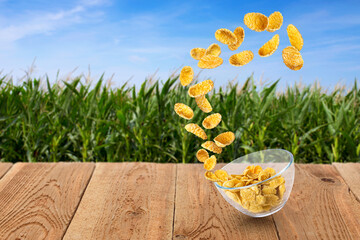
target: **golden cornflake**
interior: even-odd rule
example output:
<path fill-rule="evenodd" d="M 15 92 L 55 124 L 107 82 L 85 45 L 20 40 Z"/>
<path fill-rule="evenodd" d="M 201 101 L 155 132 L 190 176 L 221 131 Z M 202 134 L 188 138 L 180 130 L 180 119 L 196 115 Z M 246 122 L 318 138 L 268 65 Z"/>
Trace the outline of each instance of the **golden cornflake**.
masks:
<path fill-rule="evenodd" d="M 246 200 L 241 198 L 241 195 L 239 195 L 241 200 L 241 204 L 240 205 L 246 209 L 249 209 L 251 205 L 251 202 L 250 202 Z"/>
<path fill-rule="evenodd" d="M 271 205 L 267 205 L 265 204 L 261 207 L 263 207 L 263 211 L 267 211 L 271 210 L 272 206 Z"/>
<path fill-rule="evenodd" d="M 256 198 L 256 202 L 258 205 L 262 205 L 265 204 L 266 200 L 266 198 L 262 195 L 257 195 Z"/>
<path fill-rule="evenodd" d="M 208 116 L 203 120 L 202 124 L 204 128 L 208 129 L 212 129 L 216 127 L 220 122 L 222 118 L 221 114 L 217 113 L 213 113 L 215 114 L 212 114 Z"/>
<path fill-rule="evenodd" d="M 284 178 L 279 176 L 277 177 L 276 177 L 265 183 L 266 184 L 270 185 L 268 186 L 271 187 L 276 188 L 285 182 Z"/>
<path fill-rule="evenodd" d="M 244 170 L 243 175 L 249 178 L 250 179 L 254 179 L 252 180 L 258 179 L 258 176 L 259 174 L 262 170 L 260 166 L 257 166 L 251 165 L 249 166 Z"/>
<path fill-rule="evenodd" d="M 250 204 L 249 208 L 247 209 L 250 211 L 256 213 L 263 212 L 263 208 L 262 206 L 255 203 L 254 204 Z"/>
<path fill-rule="evenodd" d="M 258 165 L 253 168 L 254 173 L 258 174 L 262 171 L 262 167 Z"/>
<path fill-rule="evenodd" d="M 247 13 L 244 17 L 244 24 L 250 29 L 259 32 L 263 31 L 267 28 L 268 24 L 268 18 L 264 15 L 260 13 Z"/>
<path fill-rule="evenodd" d="M 279 198 L 281 198 L 282 199 L 285 192 L 285 183 L 284 183 L 280 185 L 278 191 Z"/>
<path fill-rule="evenodd" d="M 229 59 L 230 64 L 234 66 L 242 66 L 248 63 L 252 60 L 254 56 L 252 52 L 253 51 L 247 50 L 236 54 L 232 55 Z"/>
<path fill-rule="evenodd" d="M 237 42 L 234 44 L 232 44 L 228 45 L 228 48 L 233 51 L 238 49 L 242 43 L 244 39 L 245 35 L 244 29 L 241 27 L 237 27 L 234 31 L 234 33 L 237 39 Z"/>
<path fill-rule="evenodd" d="M 192 133 L 198 137 L 204 140 L 208 139 L 207 138 L 207 136 L 205 132 L 199 125 L 192 123 L 185 125 L 185 129 L 189 132 Z"/>
<path fill-rule="evenodd" d="M 194 115 L 193 110 L 188 106 L 182 103 L 177 103 L 174 105 L 174 109 L 177 114 L 181 117 L 188 120 L 192 119 Z"/>
<path fill-rule="evenodd" d="M 262 191 L 263 194 L 276 194 L 276 189 L 273 187 L 267 186 L 263 186 Z"/>
<path fill-rule="evenodd" d="M 223 181 L 223 186 L 229 188 L 233 188 L 239 181 L 238 179 L 234 178 L 235 179 L 228 180 L 224 182 Z"/>
<path fill-rule="evenodd" d="M 180 73 L 180 81 L 182 85 L 182 86 L 186 86 L 190 84 L 192 82 L 194 74 L 193 70 L 190 66 L 187 66 L 183 67 Z"/>
<path fill-rule="evenodd" d="M 195 60 L 199 60 L 205 55 L 206 49 L 202 48 L 195 48 L 191 49 L 190 53 L 191 57 L 195 59 Z"/>
<path fill-rule="evenodd" d="M 256 200 L 255 199 L 256 195 L 254 191 L 249 188 L 244 188 L 246 189 L 241 189 L 240 191 L 240 195 L 243 200 L 248 202 L 252 202 Z"/>
<path fill-rule="evenodd" d="M 245 186 L 250 185 L 253 183 L 254 179 L 248 177 L 248 176 L 244 176 L 239 179 L 244 183 Z"/>
<path fill-rule="evenodd" d="M 269 173 L 270 177 L 274 176 L 275 174 L 276 176 L 276 171 L 272 168 L 266 167 L 268 168 L 266 168 L 262 171 Z"/>
<path fill-rule="evenodd" d="M 205 160 L 204 164 L 204 168 L 209 171 L 213 169 L 215 167 L 216 163 L 216 157 L 217 156 L 213 155 L 212 156 Z"/>
<path fill-rule="evenodd" d="M 209 80 L 206 80 L 190 87 L 188 91 L 189 96 L 194 98 L 199 97 L 206 94 L 212 90 L 214 86 L 214 85 L 213 81 Z"/>
<path fill-rule="evenodd" d="M 235 185 L 236 189 L 237 187 L 241 187 L 245 186 L 245 182 L 241 181 L 238 181 L 240 182 Z"/>
<path fill-rule="evenodd" d="M 197 105 L 203 112 L 208 113 L 212 111 L 212 107 L 210 103 L 206 98 L 205 95 L 201 95 L 201 96 L 195 98 L 195 100 L 197 104 Z"/>
<path fill-rule="evenodd" d="M 205 55 L 211 55 L 217 57 L 221 54 L 221 49 L 219 45 L 215 43 L 211 44 L 206 50 Z"/>
<path fill-rule="evenodd" d="M 214 143 L 215 141 L 216 145 L 223 148 L 224 147 L 231 144 L 235 139 L 235 136 L 233 132 L 230 131 L 219 134 L 217 137 L 214 138 Z"/>
<path fill-rule="evenodd" d="M 218 29 L 215 33 L 215 38 L 220 42 L 227 45 L 231 44 L 235 44 L 237 40 L 236 35 L 231 31 L 227 29 L 223 28 L 222 29 Z"/>
<path fill-rule="evenodd" d="M 230 191 L 225 191 L 225 194 L 232 200 L 240 204 L 241 202 L 239 196 L 237 194 Z"/>
<path fill-rule="evenodd" d="M 252 181 L 258 178 L 258 174 L 255 173 L 251 171 L 247 171 L 246 174 L 244 172 L 244 176 L 245 174 L 248 178 L 252 180 L 251 183 L 254 182 Z"/>
<path fill-rule="evenodd" d="M 214 173 L 210 172 L 211 171 L 206 171 L 205 174 L 204 173 L 206 179 L 212 181 L 216 182 L 220 180 L 219 179 L 218 180 Z"/>
<path fill-rule="evenodd" d="M 248 189 L 250 189 L 256 193 L 254 194 L 258 195 L 260 192 L 260 187 L 257 185 L 251 187 Z"/>
<path fill-rule="evenodd" d="M 249 165 L 249 167 L 248 165 L 244 171 L 243 170 L 243 175 L 244 175 L 248 174 L 246 173 L 250 171 L 250 172 L 254 172 L 255 166 L 253 165 Z"/>
<path fill-rule="evenodd" d="M 303 59 L 300 53 L 295 47 L 291 46 L 290 46 L 283 49 L 282 54 L 283 60 L 286 66 L 292 70 L 300 70 L 302 67 L 304 63 Z"/>
<path fill-rule="evenodd" d="M 273 194 L 266 194 L 264 195 L 266 200 L 265 204 L 273 206 L 277 205 L 279 200 L 279 197 Z"/>
<path fill-rule="evenodd" d="M 227 181 L 229 178 L 228 174 L 225 170 L 221 169 L 215 171 L 215 175 L 219 180 L 223 181 Z"/>
<path fill-rule="evenodd" d="M 204 149 L 199 149 L 201 150 L 198 150 L 196 154 L 196 159 L 197 157 L 198 161 L 202 162 L 206 162 L 204 161 L 209 158 L 209 156 L 208 152 Z"/>
<path fill-rule="evenodd" d="M 303 45 L 303 39 L 300 33 L 296 27 L 294 25 L 290 24 L 289 24 L 287 28 L 287 32 L 289 39 L 290 42 L 292 46 L 294 46 L 299 52 L 302 49 Z"/>
<path fill-rule="evenodd" d="M 268 19 L 268 25 L 266 29 L 267 31 L 272 32 L 273 32 L 280 29 L 282 25 L 283 21 L 283 17 L 281 13 L 279 12 L 275 12 L 271 14 Z"/>
<path fill-rule="evenodd" d="M 219 147 L 212 141 L 207 141 L 201 145 L 204 148 L 212 152 L 219 154 L 221 154 L 222 150 L 223 149 Z"/>
<path fill-rule="evenodd" d="M 198 67 L 204 69 L 211 69 L 215 68 L 219 66 L 223 63 L 223 59 L 222 58 L 211 55 L 206 55 L 202 57 L 198 63 Z"/>
<path fill-rule="evenodd" d="M 239 179 L 233 178 L 235 179 L 231 179 L 227 181 L 223 182 L 223 187 L 232 188 L 242 187 L 241 181 Z M 236 193 L 237 193 L 241 190 L 239 189 L 229 189 L 229 191 Z"/>
<path fill-rule="evenodd" d="M 270 173 L 266 171 L 261 171 L 258 175 L 258 179 L 261 181 L 265 180 L 271 177 Z"/>
<path fill-rule="evenodd" d="M 230 174 L 231 178 L 237 178 L 239 179 L 243 176 L 240 174 L 231 174 L 231 176 Z"/>
<path fill-rule="evenodd" d="M 258 52 L 261 57 L 267 57 L 273 54 L 277 49 L 280 41 L 279 36 L 280 35 L 276 34 L 258 50 L 260 51 Z"/>

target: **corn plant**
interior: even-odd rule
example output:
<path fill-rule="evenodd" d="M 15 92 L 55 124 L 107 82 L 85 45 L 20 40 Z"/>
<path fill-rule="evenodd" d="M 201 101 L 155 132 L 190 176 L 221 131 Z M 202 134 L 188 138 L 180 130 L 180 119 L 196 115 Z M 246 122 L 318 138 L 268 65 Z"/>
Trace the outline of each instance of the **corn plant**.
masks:
<path fill-rule="evenodd" d="M 196 162 L 195 153 L 201 146 L 202 140 L 185 131 L 184 126 L 191 121 L 200 124 L 207 115 L 198 109 L 194 100 L 187 95 L 187 88 L 182 87 L 176 77 L 171 77 L 165 81 L 146 81 L 138 88 L 127 83 L 118 88 L 107 87 L 102 76 L 95 84 L 87 83 L 80 76 L 71 80 L 51 84 L 49 79 L 29 78 L 20 85 L 14 84 L 11 78 L 3 76 L 0 81 L 0 161 L 14 162 L 101 161 L 111 162 L 128 161 L 188 163 Z M 308 163 L 355 162 L 360 161 L 360 92 L 355 81 L 353 87 L 346 92 L 341 88 L 328 93 L 316 85 L 303 87 L 295 85 L 281 92 L 277 91 L 279 80 L 264 86 L 257 86 L 250 76 L 243 85 L 230 83 L 226 86 L 216 89 L 207 97 L 213 106 L 213 112 L 218 112 L 223 116 L 222 121 L 218 127 L 207 132 L 210 140 L 223 131 L 233 131 L 237 137 L 233 144 L 225 148 L 222 154 L 218 156 L 218 161 L 227 162 L 246 154 L 264 149 L 279 148 L 291 151 L 295 157 L 296 162 Z M 182 119 L 175 114 L 173 107 L 176 102 L 186 103 L 194 110 L 194 118 L 190 121 Z"/>

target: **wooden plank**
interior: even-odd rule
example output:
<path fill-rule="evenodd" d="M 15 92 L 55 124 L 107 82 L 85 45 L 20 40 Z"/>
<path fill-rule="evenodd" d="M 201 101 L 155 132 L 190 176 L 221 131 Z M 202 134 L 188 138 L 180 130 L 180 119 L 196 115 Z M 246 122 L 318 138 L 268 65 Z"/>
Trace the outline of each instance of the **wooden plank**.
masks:
<path fill-rule="evenodd" d="M 297 164 L 296 169 L 295 180 L 293 190 L 287 203 L 282 210 L 273 215 L 279 233 L 280 239 L 360 239 L 360 204 L 349 191 L 346 184 L 333 166 L 329 165 L 312 165 L 314 164 L 302 165 Z"/>
<path fill-rule="evenodd" d="M 360 163 L 333 163 L 333 165 L 337 170 L 345 181 L 351 190 L 360 202 Z"/>
<path fill-rule="evenodd" d="M 140 163 L 97 163 L 93 176 L 76 213 L 63 239 L 171 239 L 172 234 L 172 227 L 174 204 L 176 165 L 172 164 Z"/>
<path fill-rule="evenodd" d="M 11 168 L 12 164 L 13 163 L 9 163 L 5 162 L 4 163 L 0 163 L 0 179 L 4 176 L 7 171 Z"/>
<path fill-rule="evenodd" d="M 221 195 L 213 184 L 205 179 L 203 175 L 205 171 L 202 164 L 189 164 L 185 165 L 178 165 L 176 186 L 175 217 L 173 239 L 266 239 L 278 239 L 275 226 L 272 217 L 258 218 L 252 218 L 245 215 L 238 211 L 223 199 Z"/>
<path fill-rule="evenodd" d="M 60 239 L 63 235 L 77 207 L 83 192 L 86 187 L 95 165 L 91 163 L 16 163 L 3 178 L 0 182 L 0 239 Z"/>

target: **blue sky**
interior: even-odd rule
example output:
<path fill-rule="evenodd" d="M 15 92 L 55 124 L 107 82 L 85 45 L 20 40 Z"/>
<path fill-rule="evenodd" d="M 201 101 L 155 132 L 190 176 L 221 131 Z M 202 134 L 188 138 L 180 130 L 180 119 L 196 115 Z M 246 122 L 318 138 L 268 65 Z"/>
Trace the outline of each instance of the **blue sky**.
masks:
<path fill-rule="evenodd" d="M 245 41 L 237 51 L 231 52 L 226 46 L 219 43 L 223 51 L 221 55 L 225 63 L 217 69 L 203 70 L 200 77 L 214 79 L 217 86 L 222 85 L 235 78 L 241 83 L 253 72 L 256 80 L 273 81 L 280 78 L 283 85 L 290 85 L 300 80 L 307 85 L 317 80 L 324 86 L 332 88 L 339 82 L 351 86 L 356 78 L 360 78 L 360 1 L 187 1 L 123 1 L 101 0 L 55 1 L 12 1 L 0 0 L 0 68 L 3 74 L 12 74 L 18 79 L 36 58 L 34 76 L 43 76 L 46 72 L 51 79 L 55 79 L 56 73 L 60 69 L 60 77 L 64 78 L 75 69 L 73 76 L 88 72 L 89 65 L 92 77 L 96 80 L 104 71 L 107 78 L 113 75 L 114 86 L 118 86 L 130 79 L 131 83 L 138 84 L 157 71 L 156 78 L 164 79 L 181 66 L 188 65 L 193 67 L 196 74 L 200 71 L 195 60 L 190 57 L 189 52 L 194 47 L 205 47 L 215 42 L 214 33 L 218 28 L 227 28 L 233 30 L 239 25 L 245 28 Z M 284 17 L 283 27 L 277 32 L 280 36 L 280 47 L 271 57 L 260 58 L 257 53 L 258 49 L 272 37 L 274 33 L 251 31 L 243 25 L 243 15 L 249 12 L 260 12 L 268 16 L 275 11 L 280 11 Z M 291 71 L 282 63 L 281 50 L 290 44 L 286 34 L 286 25 L 293 23 L 302 33 L 304 40 L 304 46 L 301 52 L 305 62 L 304 67 L 299 71 Z M 227 60 L 233 54 L 244 50 L 252 50 L 255 55 L 254 60 L 244 67 L 232 67 Z"/>

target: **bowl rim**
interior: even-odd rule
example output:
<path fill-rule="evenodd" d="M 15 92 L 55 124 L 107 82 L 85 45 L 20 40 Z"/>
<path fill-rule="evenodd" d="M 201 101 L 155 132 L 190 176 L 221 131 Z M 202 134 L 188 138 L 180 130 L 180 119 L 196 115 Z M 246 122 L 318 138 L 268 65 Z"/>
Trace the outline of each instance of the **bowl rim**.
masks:
<path fill-rule="evenodd" d="M 222 189 L 227 190 L 234 190 L 250 188 L 250 187 L 258 185 L 268 181 L 275 178 L 280 175 L 284 172 L 290 167 L 294 160 L 293 154 L 290 152 L 284 149 L 268 149 L 264 150 L 255 152 L 242 156 L 242 157 L 253 154 L 261 152 L 269 151 L 274 150 L 282 151 L 287 153 L 290 157 L 290 161 L 286 167 L 285 167 L 279 172 L 273 176 L 260 182 L 252 184 L 247 186 L 237 187 L 230 188 L 221 186 L 217 183 L 219 182 L 214 182 L 215 186 Z M 231 163 L 231 162 L 227 164 L 224 167 Z M 237 159 L 233 160 L 234 161 Z"/>

